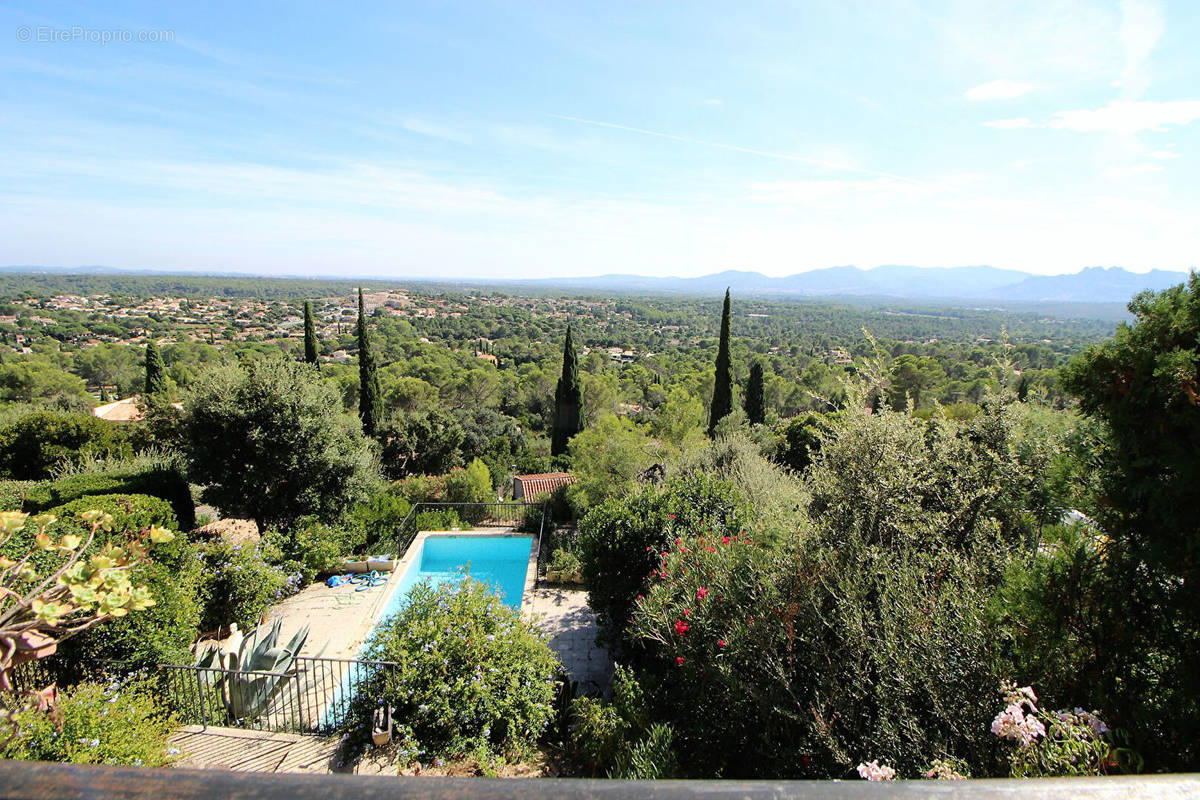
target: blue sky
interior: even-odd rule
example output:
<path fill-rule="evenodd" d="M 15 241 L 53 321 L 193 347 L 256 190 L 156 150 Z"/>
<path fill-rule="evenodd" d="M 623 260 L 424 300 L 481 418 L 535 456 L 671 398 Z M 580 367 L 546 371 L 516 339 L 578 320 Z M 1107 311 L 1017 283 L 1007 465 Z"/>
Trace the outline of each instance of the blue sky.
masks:
<path fill-rule="evenodd" d="M 131 268 L 231 270 L 281 274 L 534 277 L 622 272 L 686 276 L 740 268 L 781 275 L 840 264 L 992 265 L 1044 273 L 1072 272 L 1091 265 L 1178 269 L 1200 265 L 1200 2 L 1042 0 L 1035 2 L 619 2 L 253 3 L 0 3 L 0 264 L 101 264 Z"/>

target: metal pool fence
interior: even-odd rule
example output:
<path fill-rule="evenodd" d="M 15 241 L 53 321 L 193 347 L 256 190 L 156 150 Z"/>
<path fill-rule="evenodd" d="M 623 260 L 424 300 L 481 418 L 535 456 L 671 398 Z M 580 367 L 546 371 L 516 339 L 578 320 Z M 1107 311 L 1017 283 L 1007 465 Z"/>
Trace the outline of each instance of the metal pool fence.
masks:
<path fill-rule="evenodd" d="M 260 672 L 197 667 L 189 665 L 160 665 L 135 672 L 120 664 L 97 664 L 77 679 L 109 682 L 140 674 L 151 682 L 160 699 L 182 724 L 244 728 L 283 733 L 329 734 L 352 723 L 356 712 L 361 712 L 367 722 L 371 706 L 369 694 L 356 702 L 357 698 L 385 680 L 397 665 L 390 662 L 327 658 L 298 657 L 288 672 Z M 13 688 L 19 691 L 39 689 L 60 678 L 42 662 L 30 662 L 12 670 Z"/>

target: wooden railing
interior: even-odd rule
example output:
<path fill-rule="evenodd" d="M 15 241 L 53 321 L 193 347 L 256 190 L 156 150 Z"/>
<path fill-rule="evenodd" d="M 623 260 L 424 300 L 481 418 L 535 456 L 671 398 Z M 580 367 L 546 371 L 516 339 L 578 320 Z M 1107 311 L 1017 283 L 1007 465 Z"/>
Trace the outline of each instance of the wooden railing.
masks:
<path fill-rule="evenodd" d="M 862 781 L 627 781 L 580 779 L 506 779 L 240 773 L 224 771 L 153 769 L 0 761 L 0 797 L 16 800 L 55 800 L 59 798 L 88 798 L 92 800 L 227 800 L 325 800 L 343 797 L 365 800 L 400 797 L 421 800 L 548 800 L 552 798 L 599 800 L 632 800 L 649 797 L 658 800 L 780 800 L 787 797 L 808 800 L 915 800 L 919 798 L 965 798 L 971 800 L 1132 800 L 1146 798 L 1173 800 L 1200 796 L 1200 775 L 1004 780 L 866 782 Z"/>

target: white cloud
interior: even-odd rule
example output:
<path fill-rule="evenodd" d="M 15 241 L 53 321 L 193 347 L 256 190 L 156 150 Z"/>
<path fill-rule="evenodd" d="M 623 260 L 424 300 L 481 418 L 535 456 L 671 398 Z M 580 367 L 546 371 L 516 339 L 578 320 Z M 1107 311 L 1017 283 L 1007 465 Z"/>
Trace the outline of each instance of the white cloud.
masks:
<path fill-rule="evenodd" d="M 1049 124 L 1050 128 L 1083 132 L 1096 132 L 1129 135 L 1148 130 L 1162 130 L 1171 125 L 1186 125 L 1200 118 L 1200 100 L 1150 101 L 1113 101 L 1100 109 L 1057 111 Z"/>
<path fill-rule="evenodd" d="M 1008 80 L 996 80 L 970 88 L 964 95 L 968 100 L 978 101 L 1012 99 L 1020 97 L 1037 88 L 1034 84 Z"/>
<path fill-rule="evenodd" d="M 983 123 L 984 126 L 1003 130 L 1008 130 L 1034 127 L 1034 125 L 1028 117 L 1019 117 L 1017 118 L 1011 118 L 988 121 Z"/>
<path fill-rule="evenodd" d="M 1147 155 L 1152 158 L 1163 160 L 1175 159 L 1180 157 L 1179 153 L 1169 150 L 1160 150 L 1149 152 Z"/>

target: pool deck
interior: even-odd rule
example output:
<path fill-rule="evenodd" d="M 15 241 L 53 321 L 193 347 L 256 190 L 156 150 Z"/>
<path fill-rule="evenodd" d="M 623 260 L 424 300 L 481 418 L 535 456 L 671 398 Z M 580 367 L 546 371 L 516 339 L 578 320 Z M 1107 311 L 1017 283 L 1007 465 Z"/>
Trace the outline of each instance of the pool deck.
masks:
<path fill-rule="evenodd" d="M 545 586 L 526 592 L 522 609 L 522 613 L 549 636 L 549 645 L 558 656 L 571 679 L 578 682 L 580 693 L 608 693 L 613 673 L 613 662 L 607 651 L 595 642 L 599 630 L 595 615 L 588 606 L 586 590 L 557 586 Z"/>
<path fill-rule="evenodd" d="M 270 612 L 271 617 L 281 619 L 281 638 L 285 641 L 304 624 L 310 625 L 309 637 L 300 654 L 306 656 L 315 656 L 320 652 L 323 657 L 353 659 L 357 657 L 379 616 L 398 587 L 407 569 L 422 551 L 423 541 L 432 536 L 462 535 L 508 537 L 529 535 L 516 533 L 509 529 L 486 528 L 455 531 L 419 532 L 390 576 L 386 585 L 360 592 L 354 584 L 328 588 L 323 582 L 315 583 L 275 605 Z M 525 578 L 524 597 L 527 602 L 535 587 L 537 571 L 536 539 L 531 550 Z"/>

